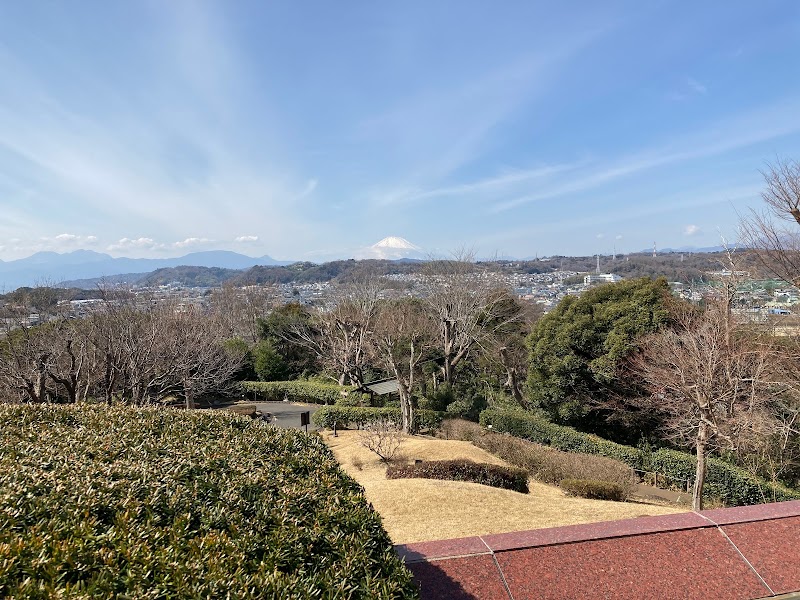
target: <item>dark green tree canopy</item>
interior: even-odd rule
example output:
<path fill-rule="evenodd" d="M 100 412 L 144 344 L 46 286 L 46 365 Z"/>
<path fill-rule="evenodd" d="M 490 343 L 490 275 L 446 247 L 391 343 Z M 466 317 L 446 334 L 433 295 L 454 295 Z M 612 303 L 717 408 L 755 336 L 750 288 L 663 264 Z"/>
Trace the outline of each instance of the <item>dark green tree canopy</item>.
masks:
<path fill-rule="evenodd" d="M 267 381 L 286 379 L 295 379 L 305 374 L 316 370 L 315 357 L 311 350 L 295 341 L 296 331 L 311 328 L 311 315 L 308 308 L 296 302 L 281 305 L 262 318 L 258 319 L 260 343 L 256 345 L 253 351 L 256 372 L 260 379 Z"/>
<path fill-rule="evenodd" d="M 656 331 L 669 321 L 668 303 L 672 300 L 667 280 L 643 278 L 598 286 L 578 297 L 570 296 L 563 299 L 557 307 L 538 321 L 528 339 L 530 362 L 528 378 L 528 390 L 533 405 L 546 410 L 554 420 L 586 427 L 593 418 L 588 415 L 593 402 L 618 392 L 621 386 L 616 378 L 618 367 L 636 346 L 636 339 L 644 334 Z"/>

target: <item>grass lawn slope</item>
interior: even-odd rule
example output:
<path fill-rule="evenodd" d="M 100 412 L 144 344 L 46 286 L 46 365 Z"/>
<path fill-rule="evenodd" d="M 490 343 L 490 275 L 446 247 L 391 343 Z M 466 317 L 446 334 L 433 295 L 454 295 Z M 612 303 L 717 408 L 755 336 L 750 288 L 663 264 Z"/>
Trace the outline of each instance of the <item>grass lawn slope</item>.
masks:
<path fill-rule="evenodd" d="M 327 431 L 323 436 L 344 468 L 364 486 L 367 498 L 382 516 L 384 525 L 395 543 L 405 543 L 525 530 L 583 523 L 613 520 L 649 515 L 685 512 L 685 508 L 663 506 L 633 502 L 616 502 L 570 497 L 557 487 L 529 479 L 529 494 L 472 483 L 424 479 L 386 479 L 386 468 L 375 455 L 359 445 L 359 431 L 339 431 L 337 438 Z M 468 459 L 476 462 L 503 465 L 507 463 L 466 441 L 434 439 L 422 436 L 407 436 L 399 449 L 405 459 L 437 460 Z"/>
<path fill-rule="evenodd" d="M 265 423 L 220 412 L 90 407 L 18 406 L 0 406 L 0 597 L 33 598 L 60 597 L 201 598 L 416 598 L 409 573 L 396 558 L 378 515 L 368 506 L 360 486 L 340 470 L 332 454 L 318 437 L 271 427 Z"/>

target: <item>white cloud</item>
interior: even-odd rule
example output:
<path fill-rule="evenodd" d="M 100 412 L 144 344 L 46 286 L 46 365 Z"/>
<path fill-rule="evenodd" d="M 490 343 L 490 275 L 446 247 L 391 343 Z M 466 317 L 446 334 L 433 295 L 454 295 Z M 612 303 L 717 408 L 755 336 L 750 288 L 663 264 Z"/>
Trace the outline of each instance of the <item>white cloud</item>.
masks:
<path fill-rule="evenodd" d="M 603 233 L 598 233 L 596 236 L 597 239 L 601 239 L 605 237 L 605 234 Z"/>
<path fill-rule="evenodd" d="M 140 237 L 135 239 L 127 238 L 122 238 L 116 243 L 110 245 L 106 248 L 110 251 L 115 251 L 137 249 L 143 249 L 150 250 L 162 248 L 164 244 L 160 244 L 151 238 L 145 237 Z"/>
<path fill-rule="evenodd" d="M 235 238 L 234 243 L 251 243 L 259 241 L 259 237 L 254 235 L 245 235 L 243 236 L 239 236 Z"/>
<path fill-rule="evenodd" d="M 701 231 L 699 226 L 692 224 L 688 225 L 684 228 L 684 235 L 688 236 L 692 236 L 697 234 Z"/>
<path fill-rule="evenodd" d="M 619 234 L 615 236 L 616 241 L 617 240 L 619 240 L 623 239 L 623 235 Z"/>
<path fill-rule="evenodd" d="M 91 245 L 97 243 L 98 239 L 95 235 L 89 235 L 85 236 L 67 233 L 62 233 L 50 238 L 41 238 L 46 242 L 51 242 L 56 245 L 65 246 L 78 246 Z"/>
<path fill-rule="evenodd" d="M 181 241 L 173 242 L 170 247 L 177 248 L 183 248 L 200 245 L 212 242 L 212 240 L 205 238 L 194 237 L 190 237 Z"/>

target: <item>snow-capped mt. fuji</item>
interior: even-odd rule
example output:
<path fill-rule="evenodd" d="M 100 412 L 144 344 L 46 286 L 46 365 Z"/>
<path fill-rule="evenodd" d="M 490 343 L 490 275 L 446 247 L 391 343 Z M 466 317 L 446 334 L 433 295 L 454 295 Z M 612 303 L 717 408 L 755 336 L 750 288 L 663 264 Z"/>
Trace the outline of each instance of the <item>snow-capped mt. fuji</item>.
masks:
<path fill-rule="evenodd" d="M 395 236 L 389 236 L 370 246 L 361 250 L 359 254 L 358 258 L 369 258 L 391 260 L 396 260 L 405 258 L 422 259 L 425 257 L 424 253 L 421 248 L 401 237 Z"/>
<path fill-rule="evenodd" d="M 370 247 L 374 249 L 386 248 L 393 249 L 414 250 L 418 251 L 421 249 L 404 238 L 395 236 L 388 236 Z"/>

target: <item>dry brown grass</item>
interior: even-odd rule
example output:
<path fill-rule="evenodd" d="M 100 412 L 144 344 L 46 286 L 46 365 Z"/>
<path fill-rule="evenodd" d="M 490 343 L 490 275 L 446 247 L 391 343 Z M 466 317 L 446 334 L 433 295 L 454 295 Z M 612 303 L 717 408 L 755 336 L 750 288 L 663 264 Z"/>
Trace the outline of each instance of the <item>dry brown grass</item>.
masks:
<path fill-rule="evenodd" d="M 562 480 L 569 479 L 596 480 L 607 482 L 619 486 L 625 498 L 631 497 L 639 480 L 631 467 L 617 460 L 600 456 L 562 451 L 505 434 L 488 432 L 476 423 L 460 420 L 445 420 L 439 434 L 447 439 L 457 439 L 466 440 L 513 465 L 526 469 L 535 480 L 545 483 L 558 485 Z"/>
<path fill-rule="evenodd" d="M 366 496 L 383 518 L 384 525 L 395 543 L 402 543 L 516 531 L 564 525 L 620 519 L 639 516 L 682 512 L 686 509 L 645 504 L 613 502 L 570 497 L 556 487 L 543 484 L 533 480 L 529 481 L 530 493 L 526 494 L 469 483 L 418 479 L 386 480 L 386 467 L 376 456 L 361 446 L 355 431 L 341 431 L 335 439 L 330 431 L 322 434 L 344 469 L 365 488 Z M 399 450 L 406 459 L 436 460 L 469 459 L 479 462 L 506 465 L 503 461 L 465 441 L 437 439 L 419 436 L 407 436 Z"/>

